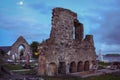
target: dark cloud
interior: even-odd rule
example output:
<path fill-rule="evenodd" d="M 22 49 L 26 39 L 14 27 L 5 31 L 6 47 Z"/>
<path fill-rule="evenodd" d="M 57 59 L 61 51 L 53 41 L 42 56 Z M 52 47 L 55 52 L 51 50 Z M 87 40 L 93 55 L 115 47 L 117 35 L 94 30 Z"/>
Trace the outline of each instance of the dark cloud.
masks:
<path fill-rule="evenodd" d="M 120 25 L 120 21 L 119 23 L 120 19 L 120 11 L 115 11 L 113 12 L 109 12 L 104 15 L 104 20 L 101 24 L 100 22 L 100 27 L 95 31 L 94 31 L 96 35 L 97 33 L 97 37 L 101 37 L 98 39 L 101 39 L 101 41 L 106 43 L 109 44 L 120 44 L 120 37 L 119 32 L 120 34 L 120 27 L 119 29 Z"/>

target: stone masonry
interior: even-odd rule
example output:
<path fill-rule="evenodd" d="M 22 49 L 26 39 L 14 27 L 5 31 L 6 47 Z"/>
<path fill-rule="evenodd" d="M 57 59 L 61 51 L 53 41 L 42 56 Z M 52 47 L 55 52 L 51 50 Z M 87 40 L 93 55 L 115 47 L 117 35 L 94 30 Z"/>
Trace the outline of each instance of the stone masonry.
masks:
<path fill-rule="evenodd" d="M 15 61 L 16 63 L 17 59 L 19 61 L 20 60 L 19 47 L 22 46 L 24 47 L 24 54 L 23 55 L 26 60 L 28 58 L 25 58 L 29 56 L 31 59 L 32 55 L 32 51 L 30 46 L 26 40 L 25 41 L 24 37 L 20 36 L 16 41 L 11 47 L 10 51 L 9 58 Z M 14 60 L 13 58 L 14 55 Z"/>
<path fill-rule="evenodd" d="M 47 75 L 51 76 L 59 74 L 65 74 L 72 73 L 76 72 L 87 71 L 91 69 L 91 64 L 92 66 L 93 62 L 96 62 L 96 56 L 93 37 L 92 35 L 86 35 L 85 39 L 84 36 L 84 28 L 82 22 L 81 24 L 77 18 L 77 14 L 67 9 L 61 8 L 54 8 L 52 14 L 52 27 L 50 35 L 50 38 L 41 43 L 38 48 L 40 54 L 39 56 L 38 71 L 38 75 Z M 44 60 L 44 64 L 41 60 L 43 56 Z M 44 65 L 44 67 L 40 67 L 43 65 Z"/>

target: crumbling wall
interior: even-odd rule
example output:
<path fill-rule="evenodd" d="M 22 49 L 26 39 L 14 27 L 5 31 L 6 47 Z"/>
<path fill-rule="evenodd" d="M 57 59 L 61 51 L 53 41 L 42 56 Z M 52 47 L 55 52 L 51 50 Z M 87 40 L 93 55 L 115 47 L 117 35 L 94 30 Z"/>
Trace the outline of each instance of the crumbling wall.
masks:
<path fill-rule="evenodd" d="M 83 28 L 83 24 L 78 21 L 79 20 L 74 20 L 75 32 L 75 39 L 79 41 L 82 41 L 84 36 Z"/>
<path fill-rule="evenodd" d="M 54 43 L 60 44 L 62 42 L 63 43 L 68 42 L 68 41 L 73 39 L 73 35 L 71 34 L 73 34 L 74 20 L 78 18 L 77 17 L 76 13 L 71 12 L 70 10 L 59 8 L 55 8 L 54 10 L 53 8 L 53 12 L 52 15 L 53 13 L 52 20 L 52 28 L 50 38 L 51 39 L 55 42 Z"/>
<path fill-rule="evenodd" d="M 22 55 L 26 56 L 28 53 L 31 59 L 32 53 L 32 51 L 30 46 L 25 39 L 24 39 L 21 35 L 11 47 L 10 52 L 10 57 L 12 60 L 12 56 L 15 55 L 16 55 L 20 57 L 19 55 L 20 55 L 18 50 L 21 45 L 25 48 L 24 54 Z M 15 57 L 16 57 L 17 56 L 15 56 Z"/>
<path fill-rule="evenodd" d="M 46 68 L 48 68 L 49 67 L 51 63 L 57 66 L 58 69 L 55 70 L 59 70 L 55 72 L 58 73 L 62 73 L 62 74 L 66 73 L 66 70 L 67 70 L 67 73 L 69 72 L 68 70 L 70 70 L 70 72 L 75 72 L 80 71 L 89 70 L 89 68 L 92 63 L 92 61 L 96 61 L 96 57 L 94 44 L 93 37 L 92 35 L 86 35 L 86 37 L 84 40 L 84 29 L 83 24 L 79 22 L 77 18 L 77 14 L 67 9 L 61 8 L 55 8 L 53 9 L 52 22 L 52 27 L 51 31 L 50 38 L 46 40 L 46 41 L 40 44 L 38 48 L 40 53 L 41 49 L 45 55 L 46 59 Z M 80 62 L 81 62 L 83 66 L 82 67 L 78 66 L 80 64 L 81 66 Z M 70 69 L 67 69 L 67 65 L 70 66 Z M 46 71 L 46 74 L 51 72 Z M 83 70 L 79 70 L 82 69 L 84 69 Z M 86 66 L 88 67 L 85 67 Z M 78 68 L 79 67 L 81 68 Z"/>

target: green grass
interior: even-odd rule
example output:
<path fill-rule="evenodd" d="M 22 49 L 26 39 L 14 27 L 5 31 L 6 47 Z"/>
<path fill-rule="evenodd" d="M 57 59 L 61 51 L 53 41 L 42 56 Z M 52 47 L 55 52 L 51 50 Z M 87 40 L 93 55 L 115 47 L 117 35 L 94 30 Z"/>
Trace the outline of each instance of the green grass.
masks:
<path fill-rule="evenodd" d="M 105 75 L 96 76 L 84 78 L 76 77 L 69 76 L 59 77 L 55 76 L 57 77 L 42 77 L 46 80 L 120 80 L 120 76 L 116 76 L 111 74 L 103 74 Z M 4 67 L 9 70 L 18 70 L 23 69 L 22 66 L 22 64 L 15 64 L 17 65 L 13 64 L 5 64 Z M 18 71 L 14 73 L 23 74 L 34 74 L 35 72 L 35 71 L 31 69 L 32 70 L 26 71 Z M 98 63 L 102 66 L 106 66 L 110 64 L 109 63 L 105 63 L 102 62 Z M 34 67 L 34 64 L 30 64 L 33 65 Z"/>
<path fill-rule="evenodd" d="M 110 74 L 106 74 L 104 75 L 96 76 L 84 78 L 76 77 L 67 76 L 65 77 L 42 77 L 46 80 L 120 80 L 120 76 L 118 77 L 119 76 L 115 76 Z"/>
<path fill-rule="evenodd" d="M 111 63 L 99 62 L 98 63 L 99 67 L 97 68 L 100 69 L 98 70 L 103 69 L 110 65 Z"/>
<path fill-rule="evenodd" d="M 6 64 L 4 65 L 5 69 L 6 69 L 11 71 L 11 69 L 13 73 L 14 72 L 20 74 L 34 74 L 35 72 L 36 71 L 32 69 L 23 71 L 18 71 L 24 69 L 22 66 L 24 64 Z M 13 71 L 14 70 L 19 70 L 17 71 Z M 32 65 L 34 65 L 33 63 Z"/>
<path fill-rule="evenodd" d="M 23 69 L 22 66 L 22 64 L 5 64 L 4 67 L 9 70 L 18 70 Z"/>
<path fill-rule="evenodd" d="M 120 80 L 120 77 L 115 76 L 111 74 L 107 74 L 103 75 L 97 76 L 85 78 L 84 80 Z"/>
<path fill-rule="evenodd" d="M 14 73 L 21 74 L 34 74 L 35 72 L 35 71 L 31 69 L 32 70 L 24 71 L 14 71 Z"/>
<path fill-rule="evenodd" d="M 100 62 L 98 64 L 103 66 L 107 66 L 111 64 L 110 63 Z"/>

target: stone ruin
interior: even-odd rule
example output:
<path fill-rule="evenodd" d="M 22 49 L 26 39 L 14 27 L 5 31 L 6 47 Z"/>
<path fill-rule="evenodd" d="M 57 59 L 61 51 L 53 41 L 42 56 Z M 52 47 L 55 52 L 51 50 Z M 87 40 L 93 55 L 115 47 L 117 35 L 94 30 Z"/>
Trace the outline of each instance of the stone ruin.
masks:
<path fill-rule="evenodd" d="M 20 36 L 10 48 L 9 53 L 8 51 L 9 59 L 10 59 L 14 61 L 16 64 L 16 62 L 20 62 L 20 60 L 26 60 L 26 61 L 25 65 L 28 66 L 30 65 L 30 61 L 29 61 L 32 56 L 32 51 L 30 46 L 26 40 L 25 41 L 24 37 Z M 24 55 L 20 56 L 19 48 L 21 45 L 24 49 L 23 50 L 23 54 Z"/>
<path fill-rule="evenodd" d="M 77 14 L 67 9 L 61 8 L 54 8 L 52 14 L 52 27 L 50 35 L 50 38 L 43 42 L 38 46 L 39 54 L 40 52 L 38 63 L 38 75 L 46 75 L 53 76 L 59 74 L 65 74 L 78 72 L 85 71 L 89 71 L 91 68 L 91 64 L 92 66 L 95 61 L 96 63 L 96 56 L 94 44 L 93 35 L 86 35 L 85 39 L 84 36 L 84 28 L 82 22 L 81 24 L 77 18 Z"/>

